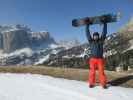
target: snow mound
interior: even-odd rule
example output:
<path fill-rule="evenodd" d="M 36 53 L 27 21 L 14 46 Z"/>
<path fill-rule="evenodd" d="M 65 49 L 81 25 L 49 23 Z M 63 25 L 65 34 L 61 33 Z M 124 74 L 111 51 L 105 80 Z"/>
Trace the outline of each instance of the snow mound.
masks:
<path fill-rule="evenodd" d="M 131 100 L 131 98 L 133 98 L 132 92 L 133 94 L 133 89 L 131 88 L 113 87 L 109 87 L 109 89 L 102 89 L 102 88 L 98 86 L 92 89 L 88 88 L 88 84 L 86 82 L 82 82 L 73 80 L 70 80 L 55 78 L 47 76 L 38 75 L 34 74 L 35 75 L 29 74 L 14 74 L 6 73 L 8 74 L 2 73 L 0 75 L 0 100 Z"/>
<path fill-rule="evenodd" d="M 23 54 L 27 56 L 28 57 L 32 56 L 33 52 L 32 49 L 28 48 L 22 48 L 24 49 L 19 49 L 13 52 L 8 54 L 9 53 L 0 53 L 0 58 L 3 58 L 13 56 L 18 56 Z"/>

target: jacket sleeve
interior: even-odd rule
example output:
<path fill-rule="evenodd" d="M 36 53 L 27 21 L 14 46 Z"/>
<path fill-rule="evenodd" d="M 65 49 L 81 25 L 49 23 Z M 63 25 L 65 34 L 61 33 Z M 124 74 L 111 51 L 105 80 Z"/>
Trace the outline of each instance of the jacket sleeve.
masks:
<path fill-rule="evenodd" d="M 104 40 L 105 40 L 107 33 L 107 23 L 104 23 L 103 30 L 101 38 Z"/>
<path fill-rule="evenodd" d="M 89 28 L 89 25 L 86 25 L 86 36 L 89 43 L 91 40 L 92 40 Z"/>

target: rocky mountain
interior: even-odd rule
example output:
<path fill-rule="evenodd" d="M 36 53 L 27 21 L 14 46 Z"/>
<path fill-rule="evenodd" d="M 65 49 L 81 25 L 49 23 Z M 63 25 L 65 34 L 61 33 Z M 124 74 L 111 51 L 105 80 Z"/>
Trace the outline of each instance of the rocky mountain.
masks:
<path fill-rule="evenodd" d="M 78 41 L 74 40 L 75 41 L 63 42 L 58 43 L 53 39 L 55 38 L 51 37 L 49 32 L 44 31 L 38 32 L 34 32 L 29 28 L 27 26 L 21 25 L 11 25 L 9 26 L 0 26 L 0 65 L 6 66 L 7 65 L 36 65 L 41 64 L 47 60 L 49 60 L 48 59 L 50 55 L 58 53 L 60 51 L 67 50 L 65 49 L 72 48 L 73 46 L 77 46 Z"/>
<path fill-rule="evenodd" d="M 106 62 L 107 62 L 106 64 L 107 66 L 111 66 L 113 69 L 117 67 L 123 67 L 124 69 L 128 69 L 129 65 L 131 67 L 133 67 L 133 18 L 131 18 L 131 20 L 121 29 L 116 33 L 114 33 L 110 36 L 108 38 L 106 42 L 105 43 L 105 48 L 106 48 L 105 52 Z"/>
<path fill-rule="evenodd" d="M 49 58 L 49 59 L 42 63 L 42 64 L 50 66 L 53 66 L 60 67 L 58 66 L 63 67 L 67 67 L 80 68 L 84 67 L 84 66 L 86 63 L 85 56 L 89 57 L 86 55 L 85 48 L 88 48 L 88 44 L 83 44 L 78 46 L 77 46 L 67 49 L 62 50 L 58 52 L 55 54 L 50 55 Z"/>
<path fill-rule="evenodd" d="M 77 46 L 81 45 L 80 44 L 80 42 L 76 39 L 71 39 L 67 40 L 62 40 L 57 43 L 61 45 L 59 46 L 65 47 L 67 49 Z"/>
<path fill-rule="evenodd" d="M 46 31 L 40 32 L 35 32 L 31 31 L 31 29 L 24 25 L 19 25 L 19 24 L 17 25 L 12 25 L 4 26 L 0 26 L 0 65 L 13 65 L 26 64 L 24 65 L 34 64 L 34 62 L 36 62 L 45 55 L 50 52 L 52 51 L 50 50 L 57 46 L 57 44 L 53 38 L 51 37 L 49 32 L 44 32 Z"/>
<path fill-rule="evenodd" d="M 52 44 L 56 44 L 56 43 L 52 37 L 50 36 L 49 32 L 32 32 L 31 29 L 26 26 L 22 25 L 18 25 L 14 26 L 0 26 L 0 49 L 4 51 L 6 53 L 10 53 L 16 50 L 24 48 L 32 48 L 34 49 L 43 47 L 41 48 L 44 48 L 45 46 L 45 48 L 49 46 L 47 45 L 54 43 Z"/>

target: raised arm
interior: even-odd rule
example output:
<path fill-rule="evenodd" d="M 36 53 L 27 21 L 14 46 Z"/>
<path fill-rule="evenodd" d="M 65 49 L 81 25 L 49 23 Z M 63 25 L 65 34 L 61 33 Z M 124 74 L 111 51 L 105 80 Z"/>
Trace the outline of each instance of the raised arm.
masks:
<path fill-rule="evenodd" d="M 90 32 L 89 25 L 86 25 L 86 34 L 88 42 L 90 42 L 92 40 Z"/>
<path fill-rule="evenodd" d="M 103 29 L 102 36 L 101 37 L 105 40 L 107 33 L 107 23 L 103 23 Z"/>

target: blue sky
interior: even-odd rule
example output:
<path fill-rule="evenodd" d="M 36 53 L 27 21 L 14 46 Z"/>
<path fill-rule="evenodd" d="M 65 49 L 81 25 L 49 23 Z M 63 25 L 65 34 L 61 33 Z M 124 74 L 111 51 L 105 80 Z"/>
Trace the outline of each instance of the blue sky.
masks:
<path fill-rule="evenodd" d="M 61 40 L 74 39 L 76 38 L 82 42 L 86 42 L 87 41 L 85 36 L 84 27 L 74 28 L 71 24 L 72 19 L 76 18 L 80 18 L 88 16 L 92 16 L 99 15 L 107 13 L 115 13 L 119 11 L 121 11 L 123 16 L 121 20 L 119 22 L 110 24 L 108 26 L 108 32 L 110 33 L 115 32 L 120 28 L 126 23 L 127 23 L 133 14 L 133 0 L 0 0 L 0 23 L 1 25 L 12 24 L 25 24 L 29 26 L 34 31 L 41 31 L 45 30 L 50 32 L 53 37 L 57 40 Z M 94 27 L 93 25 L 92 29 L 95 31 L 101 31 L 99 26 Z"/>

